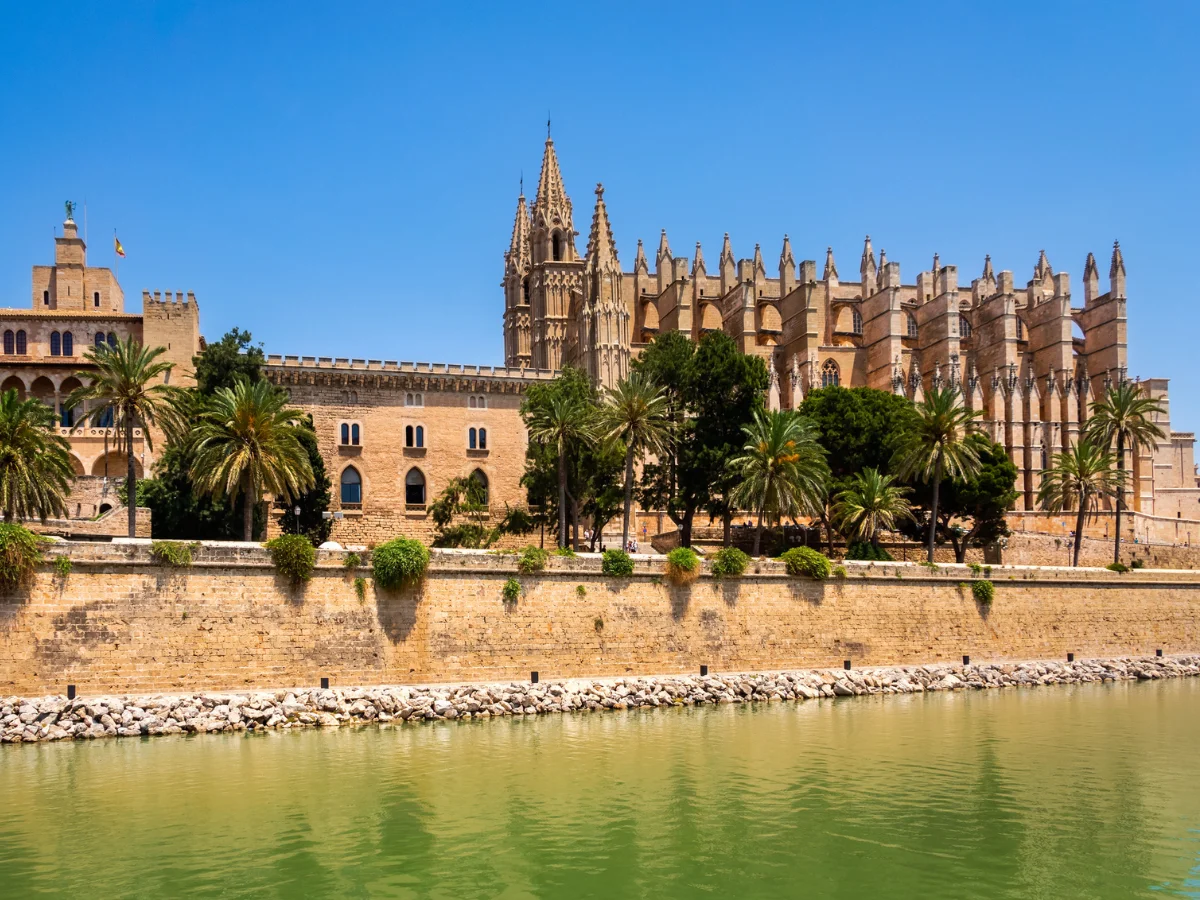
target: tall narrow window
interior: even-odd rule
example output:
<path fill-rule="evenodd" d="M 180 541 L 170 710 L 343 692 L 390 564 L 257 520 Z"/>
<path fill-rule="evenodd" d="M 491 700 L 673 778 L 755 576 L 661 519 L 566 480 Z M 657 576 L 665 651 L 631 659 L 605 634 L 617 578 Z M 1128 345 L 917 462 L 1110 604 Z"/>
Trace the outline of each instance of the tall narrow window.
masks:
<path fill-rule="evenodd" d="M 74 409 L 63 406 L 61 410 L 61 417 L 60 421 L 62 427 L 67 428 L 73 427 L 75 423 L 75 413 Z"/>
<path fill-rule="evenodd" d="M 830 359 L 822 366 L 822 387 L 838 386 L 840 383 L 840 373 L 838 365 L 834 360 Z"/>
<path fill-rule="evenodd" d="M 415 427 L 415 447 L 420 448 L 424 448 L 424 431 L 423 426 L 419 425 Z"/>
<path fill-rule="evenodd" d="M 909 338 L 916 339 L 919 335 L 916 317 L 910 313 L 907 316 L 907 335 Z"/>
<path fill-rule="evenodd" d="M 405 427 L 405 446 L 410 448 L 415 446 L 414 439 L 414 427 L 410 425 Z"/>
<path fill-rule="evenodd" d="M 552 238 L 552 257 L 554 261 L 562 261 L 562 238 L 560 232 L 554 231 Z"/>
<path fill-rule="evenodd" d="M 99 332 L 95 335 L 94 342 L 95 347 L 99 348 L 105 346 L 105 336 L 103 332 Z"/>
<path fill-rule="evenodd" d="M 69 357 L 74 355 L 73 340 L 73 336 L 72 332 L 68 331 L 62 333 L 62 355 Z"/>
<path fill-rule="evenodd" d="M 405 490 L 406 504 L 413 505 L 425 505 L 426 483 L 425 478 L 419 469 L 413 468 L 407 473 L 405 481 Z"/>
<path fill-rule="evenodd" d="M 474 409 L 477 407 L 477 399 L 475 395 L 470 395 L 468 404 L 469 408 Z"/>
<path fill-rule="evenodd" d="M 99 309 L 101 301 L 100 292 L 94 292 L 94 307 Z"/>
<path fill-rule="evenodd" d="M 50 292 L 47 290 L 43 290 L 43 299 L 44 305 L 48 306 L 50 303 Z"/>
<path fill-rule="evenodd" d="M 360 425 L 356 423 L 351 425 L 351 444 L 356 446 L 360 444 Z"/>
<path fill-rule="evenodd" d="M 854 334 L 861 334 L 863 326 L 863 319 L 860 311 L 855 308 L 852 312 L 852 330 Z"/>
<path fill-rule="evenodd" d="M 485 428 L 479 428 L 478 430 L 479 450 L 487 450 L 487 433 Z"/>
<path fill-rule="evenodd" d="M 27 351 L 27 340 L 26 333 L 23 329 L 16 332 L 16 355 L 26 355 Z"/>
<path fill-rule="evenodd" d="M 475 469 L 471 474 L 471 479 L 482 488 L 481 502 L 486 506 L 490 503 L 489 481 L 485 473 L 479 469 Z"/>
<path fill-rule="evenodd" d="M 530 299 L 530 285 L 529 278 L 527 277 L 523 279 L 522 286 L 522 296 L 524 304 L 528 304 Z"/>
<path fill-rule="evenodd" d="M 362 485 L 360 473 L 351 465 L 343 471 L 341 477 L 341 503 L 346 504 L 362 504 Z"/>
<path fill-rule="evenodd" d="M 59 332 L 53 331 L 50 336 L 50 356 L 61 356 L 61 337 Z"/>
<path fill-rule="evenodd" d="M 116 334 L 110 331 L 107 336 L 107 342 L 110 347 L 114 347 L 118 344 L 118 339 Z"/>
<path fill-rule="evenodd" d="M 1017 316 L 1016 323 L 1016 331 L 1017 341 L 1025 340 L 1025 331 L 1022 319 Z"/>
<path fill-rule="evenodd" d="M 468 436 L 468 448 L 472 450 L 477 449 L 477 430 L 473 427 L 469 429 Z"/>
<path fill-rule="evenodd" d="M 960 315 L 959 320 L 960 332 L 960 336 L 964 338 L 969 338 L 972 334 L 972 327 L 970 322 L 965 315 Z"/>
<path fill-rule="evenodd" d="M 4 353 L 7 355 L 13 355 L 15 351 L 15 336 L 13 330 L 5 330 L 3 337 Z"/>
<path fill-rule="evenodd" d="M 344 446 L 350 444 L 350 429 L 348 423 L 342 423 L 340 427 L 340 443 Z"/>

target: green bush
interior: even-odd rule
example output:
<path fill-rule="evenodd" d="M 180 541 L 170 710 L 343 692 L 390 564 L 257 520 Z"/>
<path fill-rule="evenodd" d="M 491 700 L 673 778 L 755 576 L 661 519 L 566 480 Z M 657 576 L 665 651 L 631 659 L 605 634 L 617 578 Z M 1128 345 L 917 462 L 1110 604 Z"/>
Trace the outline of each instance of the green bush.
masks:
<path fill-rule="evenodd" d="M 150 553 L 152 559 L 159 564 L 175 567 L 190 567 L 193 561 L 191 545 L 177 541 L 162 540 L 152 542 Z"/>
<path fill-rule="evenodd" d="M 517 570 L 523 574 L 531 574 L 543 570 L 546 566 L 549 556 L 549 552 L 535 545 L 528 545 L 519 552 L 517 563 Z"/>
<path fill-rule="evenodd" d="M 786 564 L 788 573 L 794 576 L 804 575 L 817 580 L 827 579 L 831 573 L 831 563 L 825 555 L 815 550 L 805 547 L 797 547 L 787 550 L 778 558 Z"/>
<path fill-rule="evenodd" d="M 29 585 L 38 564 L 42 562 L 42 547 L 44 543 L 42 538 L 20 525 L 0 523 L 0 588 L 12 590 Z"/>
<path fill-rule="evenodd" d="M 1141 569 L 1145 568 L 1145 561 L 1140 558 L 1135 558 L 1131 560 L 1130 567 L 1132 569 Z"/>
<path fill-rule="evenodd" d="M 934 561 L 925 560 L 927 561 L 922 561 L 918 564 L 929 569 L 932 573 L 940 570 L 940 566 Z"/>
<path fill-rule="evenodd" d="M 1119 562 L 1114 562 L 1106 565 L 1105 568 L 1111 571 L 1119 573 L 1124 573 L 1129 571 L 1129 567 Z"/>
<path fill-rule="evenodd" d="M 428 548 L 416 539 L 396 538 L 376 547 L 372 554 L 372 562 L 376 584 L 386 590 L 397 588 L 416 582 L 423 577 L 428 567 L 430 556 Z"/>
<path fill-rule="evenodd" d="M 316 552 L 311 542 L 307 537 L 297 534 L 285 534 L 265 543 L 266 547 L 270 553 L 274 565 L 278 573 L 289 579 L 294 585 L 310 580 L 315 569 Z"/>
<path fill-rule="evenodd" d="M 520 582 L 514 578 L 507 579 L 502 588 L 502 595 L 503 601 L 507 604 L 513 604 L 517 603 L 522 593 L 522 587 Z"/>
<path fill-rule="evenodd" d="M 995 591 L 993 583 L 985 579 L 971 582 L 971 588 L 974 599 L 979 603 L 985 605 L 989 605 L 993 602 Z"/>
<path fill-rule="evenodd" d="M 559 547 L 554 550 L 554 555 L 556 556 L 570 558 L 576 558 L 578 555 L 575 550 L 570 547 Z"/>
<path fill-rule="evenodd" d="M 841 565 L 833 567 L 832 574 L 834 578 L 841 579 L 846 579 L 848 575 L 846 568 Z"/>
<path fill-rule="evenodd" d="M 587 593 L 587 590 L 585 586 L 579 583 L 576 588 L 576 592 L 577 596 L 581 598 L 586 597 Z"/>
<path fill-rule="evenodd" d="M 361 576 L 358 576 L 354 578 L 353 584 L 356 596 L 360 603 L 365 602 L 367 582 L 365 578 Z"/>
<path fill-rule="evenodd" d="M 632 575 L 634 570 L 634 562 L 628 553 L 619 549 L 611 549 L 604 552 L 602 558 L 602 574 L 611 577 L 627 577 Z"/>
<path fill-rule="evenodd" d="M 714 554 L 711 566 L 712 575 L 717 578 L 728 577 L 737 577 L 743 575 L 750 560 L 748 554 L 735 547 L 723 547 Z"/>
<path fill-rule="evenodd" d="M 57 575 L 64 580 L 68 577 L 72 570 L 72 560 L 66 555 L 57 556 L 54 562 L 54 568 Z"/>
<path fill-rule="evenodd" d="M 673 583 L 681 585 L 689 583 L 697 579 L 700 573 L 700 558 L 693 549 L 686 547 L 680 547 L 672 550 L 667 554 L 666 567 L 666 575 Z"/>
<path fill-rule="evenodd" d="M 983 571 L 983 566 L 976 562 L 972 562 L 967 564 L 969 569 L 974 576 L 979 576 Z"/>
<path fill-rule="evenodd" d="M 358 553 L 351 551 L 345 557 L 343 561 L 344 568 L 351 570 L 358 568 L 361 564 L 362 560 Z"/>
<path fill-rule="evenodd" d="M 888 550 L 881 546 L 877 547 L 868 541 L 856 541 L 850 543 L 847 549 L 846 560 L 863 561 L 876 561 L 880 562 L 893 561 L 893 557 Z"/>

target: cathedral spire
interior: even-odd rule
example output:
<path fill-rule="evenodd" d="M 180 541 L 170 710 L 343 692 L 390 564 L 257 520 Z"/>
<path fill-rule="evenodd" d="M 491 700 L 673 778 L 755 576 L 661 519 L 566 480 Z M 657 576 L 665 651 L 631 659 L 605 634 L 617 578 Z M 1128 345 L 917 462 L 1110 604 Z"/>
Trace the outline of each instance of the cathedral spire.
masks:
<path fill-rule="evenodd" d="M 524 271 L 531 261 L 529 236 L 530 220 L 525 196 L 522 191 L 518 199 L 517 207 L 509 250 L 505 257 L 511 270 L 518 272 Z"/>
<path fill-rule="evenodd" d="M 1054 274 L 1050 265 L 1044 249 L 1040 251 L 1039 258 L 1035 266 L 1034 273 L 1035 280 L 1043 281 Z"/>
<path fill-rule="evenodd" d="M 693 276 L 700 274 L 706 273 L 706 267 L 701 246 L 701 242 L 697 241 L 695 248 L 695 254 L 692 271 Z"/>
<path fill-rule="evenodd" d="M 781 251 L 780 262 L 780 267 L 789 266 L 794 268 L 796 264 L 794 258 L 790 242 L 789 236 L 785 234 Z"/>
<path fill-rule="evenodd" d="M 765 273 L 765 267 L 761 251 L 760 245 L 756 242 L 753 257 L 753 268 L 756 273 L 761 272 Z"/>
<path fill-rule="evenodd" d="M 659 247 L 656 256 L 656 265 L 659 271 L 663 270 L 664 261 L 668 267 L 672 260 L 672 254 L 670 249 L 666 231 L 664 227 L 661 232 Z"/>
<path fill-rule="evenodd" d="M 881 290 L 884 283 L 887 264 L 886 250 L 881 248 L 879 259 L 878 270 L 876 278 L 876 286 L 877 290 Z"/>
<path fill-rule="evenodd" d="M 864 247 L 860 263 L 860 277 L 862 298 L 866 299 L 871 293 L 876 280 L 877 268 L 873 249 L 869 234 L 864 239 Z"/>
<path fill-rule="evenodd" d="M 1112 257 L 1110 267 L 1110 294 L 1114 299 L 1118 298 L 1125 299 L 1125 287 L 1126 273 L 1119 241 L 1114 241 Z"/>
<path fill-rule="evenodd" d="M 722 249 L 719 261 L 719 268 L 721 280 L 721 290 L 723 295 L 731 290 L 737 282 L 736 265 L 728 232 L 724 236 Z"/>
<path fill-rule="evenodd" d="M 637 247 L 634 264 L 635 270 L 648 271 L 648 264 L 644 250 L 643 241 L 639 238 L 637 242 Z"/>
<path fill-rule="evenodd" d="M 831 245 L 827 250 L 825 263 L 822 280 L 838 279 L 838 274 Z"/>
<path fill-rule="evenodd" d="M 1083 284 L 1085 305 L 1089 305 L 1099 297 L 1099 273 L 1094 254 L 1089 252 L 1086 259 L 1083 277 Z"/>
<path fill-rule="evenodd" d="M 720 259 L 722 266 L 727 262 L 734 263 L 734 257 L 728 232 L 724 232 L 723 244 Z"/>
<path fill-rule="evenodd" d="M 564 221 L 569 217 L 571 206 L 564 184 L 553 141 L 548 137 L 545 144 L 544 154 L 537 192 L 533 207 L 535 213 L 557 211 L 561 216 L 563 209 L 569 214 L 564 217 Z"/>
<path fill-rule="evenodd" d="M 596 199 L 586 251 L 586 271 L 620 271 L 615 245 L 604 199 L 604 186 L 598 182 L 595 191 Z"/>

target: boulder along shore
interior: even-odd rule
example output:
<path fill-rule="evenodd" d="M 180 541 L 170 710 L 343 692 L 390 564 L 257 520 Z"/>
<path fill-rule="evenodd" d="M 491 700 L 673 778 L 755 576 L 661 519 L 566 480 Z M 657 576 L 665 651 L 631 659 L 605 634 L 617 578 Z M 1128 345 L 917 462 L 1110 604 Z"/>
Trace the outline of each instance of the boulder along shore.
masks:
<path fill-rule="evenodd" d="M 811 700 L 858 696 L 1161 679 L 1200 676 L 1200 655 L 1176 656 L 957 665 L 886 666 L 857 669 L 820 669 L 757 673 L 716 673 L 703 676 L 676 675 L 479 684 L 205 692 L 172 695 L 17 698 L 0 698 L 0 742 L 13 743 L 357 725 L 410 723 L 713 704 Z"/>

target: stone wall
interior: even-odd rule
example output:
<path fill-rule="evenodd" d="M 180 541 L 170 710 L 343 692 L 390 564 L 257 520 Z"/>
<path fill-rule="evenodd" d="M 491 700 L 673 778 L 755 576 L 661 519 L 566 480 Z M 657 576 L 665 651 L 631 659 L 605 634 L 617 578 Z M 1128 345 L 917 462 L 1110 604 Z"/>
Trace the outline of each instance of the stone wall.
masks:
<path fill-rule="evenodd" d="M 313 685 L 328 676 L 335 685 L 508 680 L 538 670 L 544 678 L 688 672 L 705 663 L 717 671 L 771 670 L 838 665 L 849 657 L 859 666 L 960 660 L 1053 659 L 1074 651 L 1080 658 L 1194 652 L 1200 648 L 1200 574 L 1151 570 L 1116 575 L 1105 571 L 1010 567 L 994 569 L 995 602 L 985 608 L 973 601 L 966 567 L 848 564 L 846 576 L 823 583 L 788 577 L 777 562 L 754 562 L 744 577 L 717 583 L 706 576 L 688 588 L 662 582 L 662 558 L 641 558 L 631 579 L 605 579 L 596 557 L 552 558 L 546 573 L 517 576 L 514 557 L 477 551 L 435 551 L 430 572 L 421 586 L 391 593 L 370 589 L 359 602 L 341 552 L 323 551 L 313 581 L 296 590 L 276 576 L 266 553 L 255 545 L 204 545 L 191 568 L 171 569 L 151 564 L 148 542 L 121 540 L 108 544 L 59 544 L 50 553 L 69 553 L 74 567 L 64 580 L 47 565 L 27 592 L 0 599 L 0 694 L 61 693 L 69 682 L 88 693 L 228 689 Z M 509 577 L 519 578 L 524 591 L 517 603 L 505 606 L 500 589 Z"/>

